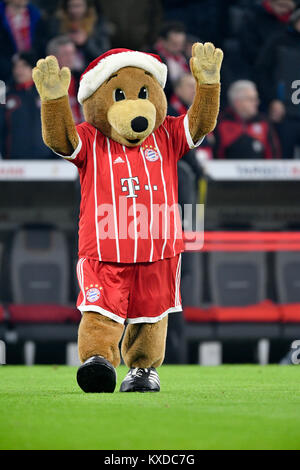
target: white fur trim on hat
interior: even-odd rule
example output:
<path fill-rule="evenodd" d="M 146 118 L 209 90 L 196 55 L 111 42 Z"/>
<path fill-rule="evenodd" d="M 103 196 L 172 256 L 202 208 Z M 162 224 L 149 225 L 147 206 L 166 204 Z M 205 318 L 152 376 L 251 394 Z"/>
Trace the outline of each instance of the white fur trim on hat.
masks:
<path fill-rule="evenodd" d="M 163 88 L 165 87 L 167 76 L 167 66 L 154 57 L 145 53 L 137 51 L 127 51 L 109 55 L 100 61 L 95 67 L 84 74 L 80 82 L 78 97 L 79 104 L 81 104 L 95 92 L 112 74 L 125 67 L 131 66 L 140 68 L 152 74 Z"/>

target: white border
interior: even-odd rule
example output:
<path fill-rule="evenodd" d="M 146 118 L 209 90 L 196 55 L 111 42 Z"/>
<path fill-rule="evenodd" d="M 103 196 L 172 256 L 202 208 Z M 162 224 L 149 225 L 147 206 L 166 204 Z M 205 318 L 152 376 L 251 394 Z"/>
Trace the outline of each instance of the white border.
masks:
<path fill-rule="evenodd" d="M 150 204 L 151 211 L 150 216 L 151 216 L 149 230 L 150 231 L 151 243 L 150 255 L 149 262 L 152 262 L 153 258 L 154 243 L 153 242 L 153 235 L 152 231 L 153 225 L 153 197 L 152 188 L 151 184 L 150 177 L 143 150 L 141 145 L 140 150 L 140 152 L 142 156 L 146 175 L 147 175 L 148 184 L 149 188 Z"/>
<path fill-rule="evenodd" d="M 164 176 L 163 165 L 163 160 L 161 152 L 159 148 L 155 137 L 155 133 L 152 133 L 153 141 L 154 141 L 154 145 L 158 152 L 160 160 L 161 168 L 161 177 L 163 185 L 164 190 L 165 206 L 165 227 L 164 242 L 162 250 L 161 259 L 164 259 L 164 253 L 167 242 L 168 226 L 167 222 L 168 222 L 167 218 L 168 212 L 168 197 L 165 180 Z"/>
<path fill-rule="evenodd" d="M 180 252 L 178 259 L 177 268 L 176 268 L 175 287 L 175 306 L 181 305 L 180 304 L 180 290 L 181 272 L 181 254 Z"/>
<path fill-rule="evenodd" d="M 72 155 L 68 156 L 60 154 L 56 152 L 52 149 L 51 150 L 56 154 L 61 157 L 65 159 L 72 160 L 74 160 L 80 151 L 82 147 L 82 142 L 79 135 L 78 136 L 78 132 L 77 134 L 79 141 L 78 145 L 77 146 Z"/>
<path fill-rule="evenodd" d="M 100 245 L 99 229 L 98 224 L 98 208 L 97 187 L 97 162 L 96 143 L 98 132 L 96 128 L 93 146 L 93 158 L 94 180 L 94 192 L 95 214 L 95 227 L 96 237 L 97 249 L 99 261 L 102 261 Z"/>
<path fill-rule="evenodd" d="M 163 319 L 164 317 L 170 313 L 181 312 L 182 310 L 182 306 L 180 305 L 178 306 L 172 307 L 167 310 L 160 315 L 161 316 L 153 317 L 145 317 L 131 318 L 127 318 L 126 320 L 128 324 L 147 323 L 156 323 Z"/>
<path fill-rule="evenodd" d="M 77 306 L 77 308 L 82 314 L 86 312 L 92 312 L 99 313 L 117 322 L 118 323 L 124 324 L 125 323 L 125 319 L 113 313 L 106 310 L 99 306 L 95 305 L 96 306 L 90 305 L 79 305 L 81 306 Z"/>
<path fill-rule="evenodd" d="M 132 318 L 127 318 L 126 321 L 128 324 L 147 323 L 157 323 L 170 313 L 182 312 L 182 306 L 181 305 L 172 307 L 165 311 L 160 316 L 154 317 L 141 317 L 130 319 Z M 121 317 L 98 306 L 86 305 L 81 305 L 77 307 L 82 314 L 86 312 L 92 312 L 101 314 L 121 324 L 125 324 L 125 319 Z"/>
<path fill-rule="evenodd" d="M 115 234 L 116 240 L 116 244 L 117 262 L 120 263 L 120 258 L 119 237 L 118 224 L 116 206 L 115 190 L 114 177 L 112 161 L 112 157 L 110 144 L 110 140 L 107 136 L 106 138 L 108 151 L 109 164 L 110 170 L 111 184 L 112 200 L 113 204 L 114 222 Z"/>
<path fill-rule="evenodd" d="M 187 141 L 188 144 L 190 149 L 192 149 L 196 148 L 201 145 L 205 137 L 204 135 L 196 144 L 194 143 L 190 133 L 189 127 L 188 114 L 186 114 L 183 122 L 184 124 L 184 128 Z"/>
<path fill-rule="evenodd" d="M 135 234 L 134 251 L 134 263 L 136 263 L 137 257 L 138 238 L 137 231 L 137 216 L 136 203 L 136 199 L 137 198 L 133 197 L 133 201 L 134 219 L 134 230 Z M 129 175 L 130 178 L 132 178 L 132 175 L 131 166 L 129 162 L 125 148 L 124 144 L 122 147 L 123 148 L 123 152 L 125 156 L 127 164 Z"/>
<path fill-rule="evenodd" d="M 81 304 L 84 304 L 86 300 L 86 298 L 84 286 L 84 278 L 83 269 L 83 265 L 86 260 L 86 258 L 80 258 L 80 259 L 77 264 L 77 274 L 78 280 L 83 297 L 83 300 Z"/>

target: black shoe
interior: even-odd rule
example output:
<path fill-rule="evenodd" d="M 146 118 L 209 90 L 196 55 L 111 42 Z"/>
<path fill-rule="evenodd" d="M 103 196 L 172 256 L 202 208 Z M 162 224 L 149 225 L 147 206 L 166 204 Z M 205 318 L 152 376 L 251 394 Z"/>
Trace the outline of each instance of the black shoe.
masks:
<path fill-rule="evenodd" d="M 155 368 L 151 367 L 152 368 L 131 368 L 123 381 L 120 388 L 120 392 L 160 392 L 160 380 L 157 372 Z"/>
<path fill-rule="evenodd" d="M 87 393 L 113 393 L 116 385 L 116 372 L 114 368 L 110 362 L 101 356 L 94 356 L 85 361 L 84 365 L 81 365 L 77 372 L 77 380 L 78 384 L 83 391 Z"/>

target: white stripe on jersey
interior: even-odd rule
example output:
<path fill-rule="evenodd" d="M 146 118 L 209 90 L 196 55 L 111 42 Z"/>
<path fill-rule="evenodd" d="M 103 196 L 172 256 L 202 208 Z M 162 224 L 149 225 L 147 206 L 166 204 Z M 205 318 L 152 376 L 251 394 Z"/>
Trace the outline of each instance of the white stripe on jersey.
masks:
<path fill-rule="evenodd" d="M 97 249 L 98 253 L 99 261 L 101 261 L 101 254 L 100 245 L 99 232 L 98 221 L 97 212 L 98 208 L 97 193 L 97 166 L 96 149 L 97 129 L 96 129 L 94 141 L 93 146 L 93 154 L 94 174 L 94 190 L 95 210 L 95 227 L 96 233 Z"/>
<path fill-rule="evenodd" d="M 84 305 L 86 301 L 85 291 L 84 286 L 84 282 L 83 265 L 85 260 L 86 262 L 86 258 L 82 258 L 78 261 L 77 266 L 77 275 L 80 288 L 83 295 L 83 300 L 81 304 L 82 305 Z"/>
<path fill-rule="evenodd" d="M 86 301 L 85 289 L 84 282 L 84 276 L 83 267 L 85 260 L 84 258 L 80 266 L 81 275 L 83 294 L 83 303 L 87 302 Z"/>
<path fill-rule="evenodd" d="M 163 126 L 163 127 L 167 135 L 167 136 L 169 140 L 170 136 L 169 133 L 164 125 Z"/>
<path fill-rule="evenodd" d="M 175 307 L 179 306 L 180 305 L 179 301 L 180 295 L 180 286 L 181 268 L 181 253 L 179 256 L 176 272 L 175 285 L 175 304 L 174 302 Z"/>
<path fill-rule="evenodd" d="M 114 178 L 112 164 L 112 158 L 109 138 L 106 138 L 107 142 L 110 169 L 111 181 L 111 185 L 113 204 L 114 220 L 115 230 L 116 244 L 117 258 L 117 262 L 120 262 L 119 241 L 118 234 L 118 232 L 117 213 L 116 208 L 115 193 L 114 182 Z"/>
<path fill-rule="evenodd" d="M 157 151 L 158 151 L 161 163 L 161 176 L 163 184 L 164 189 L 165 205 L 165 238 L 162 251 L 161 259 L 163 259 L 165 247 L 167 242 L 167 228 L 168 230 L 167 221 L 168 201 L 167 196 L 166 185 L 163 170 L 163 161 L 161 153 L 156 140 L 155 135 L 156 134 L 152 133 L 153 138 Z"/>
<path fill-rule="evenodd" d="M 136 263 L 137 257 L 137 246 L 138 242 L 137 231 L 136 209 L 136 198 L 133 198 L 134 217 L 134 225 L 135 237 L 134 256 L 134 263 Z M 125 147 L 123 144 L 123 150 L 126 160 L 128 168 L 130 178 L 132 178 L 132 173 L 130 164 L 126 153 Z"/>
<path fill-rule="evenodd" d="M 176 213 L 174 210 L 174 226 L 175 234 L 174 232 L 173 250 L 173 251 L 175 257 L 175 246 L 177 235 L 177 224 L 176 217 Z M 173 203 L 173 207 L 175 207 L 175 204 L 174 189 L 172 185 L 172 191 Z M 163 124 L 163 129 L 164 129 L 169 141 L 170 136 L 169 133 L 164 125 Z"/>
<path fill-rule="evenodd" d="M 77 261 L 77 266 L 76 268 L 78 281 L 81 292 L 82 290 L 81 276 L 79 267 L 82 261 L 82 259 L 79 259 L 78 263 Z"/>
<path fill-rule="evenodd" d="M 173 249 L 173 253 L 175 257 L 175 246 L 177 235 L 177 216 L 176 218 L 177 212 L 177 207 L 175 207 L 176 202 L 175 204 L 174 189 L 172 184 L 172 190 L 173 204 L 174 212 L 173 210 L 174 216 L 174 234 Z"/>
<path fill-rule="evenodd" d="M 149 230 L 150 228 L 151 246 L 149 262 L 152 262 L 153 256 L 153 236 L 152 232 L 153 222 L 153 196 L 152 189 L 149 172 L 147 166 L 146 161 L 142 147 L 140 147 L 140 151 L 142 155 L 145 169 L 145 171 L 147 175 L 149 189 L 150 195 L 150 206 L 151 214 L 150 225 Z"/>

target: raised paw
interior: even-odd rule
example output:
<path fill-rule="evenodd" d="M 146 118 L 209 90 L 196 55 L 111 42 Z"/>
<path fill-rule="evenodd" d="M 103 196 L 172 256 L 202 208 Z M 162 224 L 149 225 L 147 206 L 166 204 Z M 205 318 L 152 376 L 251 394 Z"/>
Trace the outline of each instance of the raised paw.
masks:
<path fill-rule="evenodd" d="M 49 56 L 45 59 L 41 59 L 38 61 L 36 66 L 33 70 L 32 76 L 37 89 L 42 101 L 48 101 L 57 99 L 67 95 L 71 79 L 71 72 L 66 66 L 60 69 L 56 57 L 52 56 Z"/>
<path fill-rule="evenodd" d="M 223 52 L 221 49 L 217 48 L 211 43 L 194 43 L 192 50 L 192 57 L 190 60 L 190 66 L 192 73 L 199 84 L 213 84 L 220 83 L 220 72 L 223 59 Z"/>

